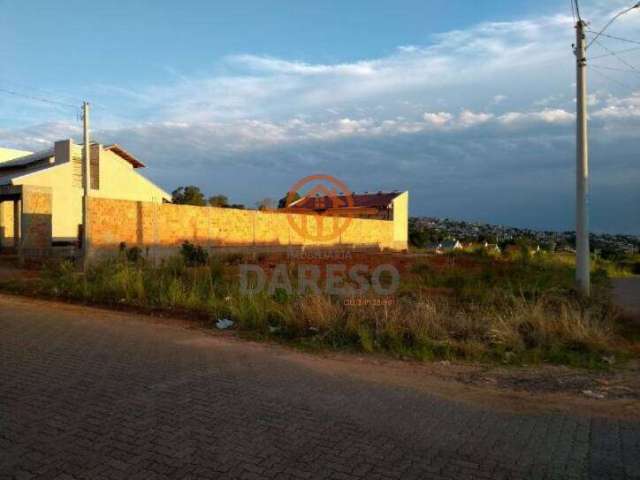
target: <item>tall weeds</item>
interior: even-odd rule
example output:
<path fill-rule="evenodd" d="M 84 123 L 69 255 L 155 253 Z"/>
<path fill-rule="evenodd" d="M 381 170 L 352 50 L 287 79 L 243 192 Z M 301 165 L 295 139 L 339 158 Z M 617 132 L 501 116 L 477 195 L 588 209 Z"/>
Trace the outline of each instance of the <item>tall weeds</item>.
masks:
<path fill-rule="evenodd" d="M 63 297 L 109 304 L 117 303 L 147 308 L 193 312 L 210 319 L 231 318 L 240 330 L 299 342 L 304 344 L 387 352 L 402 356 L 423 359 L 497 360 L 508 363 L 523 362 L 549 362 L 587 366 L 603 365 L 603 358 L 615 353 L 625 354 L 626 344 L 616 333 L 617 312 L 608 299 L 606 273 L 595 275 L 596 295 L 587 302 L 572 292 L 572 267 L 546 259 L 496 263 L 492 259 L 479 256 L 471 259 L 462 257 L 439 266 L 419 262 L 403 275 L 401 287 L 392 305 L 349 307 L 339 298 L 326 295 L 290 295 L 281 292 L 244 295 L 239 290 L 237 274 L 238 258 L 210 257 L 204 265 L 188 266 L 182 257 L 173 257 L 156 266 L 148 265 L 143 258 L 132 259 L 122 255 L 93 265 L 85 275 L 78 273 L 71 264 L 63 262 L 51 266 L 43 273 L 40 288 L 47 293 Z"/>

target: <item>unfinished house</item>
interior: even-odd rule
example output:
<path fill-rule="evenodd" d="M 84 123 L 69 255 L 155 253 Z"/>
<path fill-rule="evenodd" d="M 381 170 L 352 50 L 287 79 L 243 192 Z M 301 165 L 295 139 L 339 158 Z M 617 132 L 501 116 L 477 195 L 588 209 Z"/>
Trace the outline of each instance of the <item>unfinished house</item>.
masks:
<path fill-rule="evenodd" d="M 0 248 L 5 251 L 37 256 L 47 255 L 53 246 L 78 245 L 82 220 L 83 176 L 82 145 L 76 145 L 70 140 L 63 140 L 55 143 L 51 148 L 34 153 L 0 148 Z M 144 167 L 143 163 L 119 145 L 109 145 L 91 144 L 90 184 L 91 197 L 159 203 L 170 200 L 170 195 L 140 174 L 139 170 Z"/>

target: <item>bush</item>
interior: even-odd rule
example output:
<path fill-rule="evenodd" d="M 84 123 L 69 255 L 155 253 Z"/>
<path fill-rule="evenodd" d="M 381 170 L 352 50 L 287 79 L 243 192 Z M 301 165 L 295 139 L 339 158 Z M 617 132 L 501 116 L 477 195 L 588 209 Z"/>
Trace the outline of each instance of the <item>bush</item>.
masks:
<path fill-rule="evenodd" d="M 203 266 L 207 264 L 208 260 L 208 252 L 201 247 L 194 245 L 187 241 L 185 241 L 182 245 L 180 253 L 184 260 L 186 265 L 191 267 L 198 266 Z"/>
<path fill-rule="evenodd" d="M 142 251 L 139 247 L 135 246 L 128 249 L 125 242 L 121 242 L 119 245 L 120 256 L 127 259 L 130 263 L 138 263 L 143 259 L 142 255 Z"/>

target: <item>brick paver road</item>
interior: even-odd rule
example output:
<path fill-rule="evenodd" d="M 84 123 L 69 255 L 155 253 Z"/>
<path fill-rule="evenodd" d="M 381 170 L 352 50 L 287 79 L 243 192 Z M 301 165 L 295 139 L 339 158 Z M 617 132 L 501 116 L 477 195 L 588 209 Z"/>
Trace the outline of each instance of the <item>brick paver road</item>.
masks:
<path fill-rule="evenodd" d="M 0 478 L 118 479 L 191 478 L 299 479 L 312 478 L 356 479 L 466 478 L 640 478 L 640 427 L 638 423 L 550 414 L 506 414 L 403 388 L 351 379 L 323 372 L 289 361 L 275 349 L 250 347 L 242 342 L 218 339 L 203 332 L 174 325 L 160 325 L 138 317 L 0 296 Z"/>

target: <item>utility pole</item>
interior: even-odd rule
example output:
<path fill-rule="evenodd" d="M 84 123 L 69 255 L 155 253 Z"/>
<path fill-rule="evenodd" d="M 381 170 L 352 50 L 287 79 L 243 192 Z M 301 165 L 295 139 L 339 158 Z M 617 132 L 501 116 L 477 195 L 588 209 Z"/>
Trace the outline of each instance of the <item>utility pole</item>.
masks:
<path fill-rule="evenodd" d="M 587 46 L 585 32 L 587 25 L 580 16 L 578 5 L 578 0 L 574 0 L 575 4 L 575 15 L 577 13 L 575 54 L 577 63 L 576 80 L 577 94 L 576 98 L 577 108 L 577 129 L 576 182 L 576 285 L 581 294 L 589 297 L 590 291 L 590 261 L 588 200 L 589 194 L 588 139 L 587 96 L 587 61 L 586 57 L 588 48 L 610 27 L 615 20 L 633 10 L 640 9 L 640 1 L 616 14 L 593 38 Z"/>
<path fill-rule="evenodd" d="M 576 281 L 578 290 L 585 296 L 590 295 L 590 261 L 588 201 L 589 189 L 588 144 L 587 108 L 586 49 L 586 38 L 585 33 L 586 23 L 580 19 L 576 22 L 576 43 L 575 52 L 577 64 L 576 80 L 577 88 L 577 124 L 576 187 Z"/>
<path fill-rule="evenodd" d="M 83 190 L 82 215 L 82 261 L 83 271 L 87 269 L 89 249 L 89 214 L 90 176 L 90 155 L 91 149 L 90 144 L 89 121 L 89 103 L 85 101 L 83 105 Z"/>

